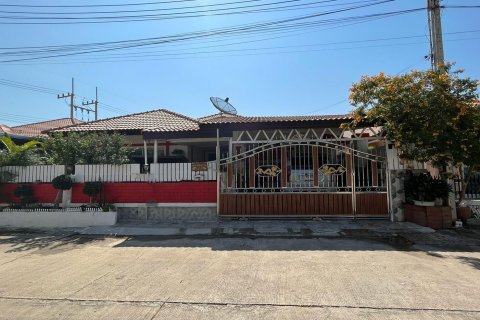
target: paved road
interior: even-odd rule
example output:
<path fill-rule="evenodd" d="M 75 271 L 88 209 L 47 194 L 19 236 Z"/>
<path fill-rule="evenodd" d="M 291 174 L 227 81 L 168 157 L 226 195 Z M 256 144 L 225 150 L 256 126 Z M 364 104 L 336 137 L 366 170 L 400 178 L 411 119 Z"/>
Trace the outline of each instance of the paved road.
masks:
<path fill-rule="evenodd" d="M 351 239 L 192 239 L 113 238 L 36 234 L 11 234 L 0 234 L 0 319 L 287 319 L 480 319 L 480 253 L 442 250 L 423 251 L 398 249 L 381 242 Z"/>

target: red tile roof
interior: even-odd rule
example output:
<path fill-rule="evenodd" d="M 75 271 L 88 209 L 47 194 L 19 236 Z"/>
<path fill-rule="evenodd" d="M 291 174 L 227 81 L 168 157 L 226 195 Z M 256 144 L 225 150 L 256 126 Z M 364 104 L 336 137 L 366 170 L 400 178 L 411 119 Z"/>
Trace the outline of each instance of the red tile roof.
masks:
<path fill-rule="evenodd" d="M 198 130 L 199 126 L 198 121 L 183 115 L 164 109 L 159 109 L 145 112 L 132 114 L 99 120 L 76 125 L 67 126 L 50 131 L 52 132 L 91 131 L 124 131 L 133 130 L 157 132 L 172 131 L 185 131 Z"/>
<path fill-rule="evenodd" d="M 0 124 L 0 134 L 10 134 L 8 135 L 14 134 L 13 130 L 8 126 L 6 125 Z"/>
<path fill-rule="evenodd" d="M 302 116 L 258 117 L 224 114 L 220 113 L 196 119 L 191 118 L 165 109 L 155 110 L 110 118 L 79 124 L 62 127 L 51 130 L 48 132 L 67 132 L 76 131 L 80 132 L 91 131 L 120 131 L 137 130 L 143 132 L 171 132 L 194 131 L 199 130 L 202 124 L 239 123 L 261 123 L 284 122 L 301 122 L 331 120 L 348 120 L 352 118 L 348 115 L 320 115 Z"/>
<path fill-rule="evenodd" d="M 84 123 L 83 121 L 76 119 L 66 118 L 58 119 L 40 122 L 28 124 L 17 126 L 10 128 L 13 130 L 12 134 L 30 137 L 44 136 L 46 134 L 42 134 L 43 131 L 49 130 L 57 128 L 75 124 Z"/>
<path fill-rule="evenodd" d="M 197 119 L 202 123 L 206 124 L 229 123 L 259 123 L 282 122 L 303 122 L 312 121 L 335 120 L 350 120 L 352 116 L 348 115 L 320 115 L 298 116 L 263 116 L 265 117 L 249 116 L 232 115 L 222 114 L 217 114 Z"/>

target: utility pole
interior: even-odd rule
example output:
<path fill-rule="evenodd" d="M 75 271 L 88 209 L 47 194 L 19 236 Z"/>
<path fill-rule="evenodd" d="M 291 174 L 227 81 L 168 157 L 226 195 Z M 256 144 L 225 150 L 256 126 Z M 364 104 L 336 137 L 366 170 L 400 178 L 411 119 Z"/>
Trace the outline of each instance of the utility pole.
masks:
<path fill-rule="evenodd" d="M 94 112 L 95 116 L 95 120 L 98 120 L 98 87 L 96 87 L 96 98 L 97 99 L 84 102 L 82 102 L 82 106 L 95 105 L 94 110 L 88 108 L 78 107 L 79 108 L 88 112 Z"/>
<path fill-rule="evenodd" d="M 74 91 L 74 78 L 72 78 L 72 91 L 70 92 L 59 94 L 57 96 L 58 99 L 63 99 L 69 97 L 70 97 L 70 117 L 73 121 L 74 117 L 74 110 L 80 109 L 82 112 L 82 121 L 83 119 L 83 111 L 85 111 L 89 114 L 92 111 L 95 115 L 95 120 L 98 120 L 98 89 L 96 86 L 96 98 L 95 100 L 85 101 L 82 102 L 82 106 L 76 106 L 74 100 L 75 96 Z M 88 106 L 89 105 L 93 105 L 95 106 L 94 110 L 84 106 Z"/>
<path fill-rule="evenodd" d="M 72 119 L 74 118 L 73 113 L 75 107 L 74 104 L 74 78 L 72 78 L 72 91 L 67 93 L 57 94 L 57 99 L 61 99 L 65 98 L 70 97 L 70 118 Z"/>
<path fill-rule="evenodd" d="M 440 0 L 427 0 L 427 5 L 428 21 L 430 37 L 430 54 L 432 69 L 437 70 L 444 65 L 444 56 L 443 43 L 441 21 L 441 11 Z"/>

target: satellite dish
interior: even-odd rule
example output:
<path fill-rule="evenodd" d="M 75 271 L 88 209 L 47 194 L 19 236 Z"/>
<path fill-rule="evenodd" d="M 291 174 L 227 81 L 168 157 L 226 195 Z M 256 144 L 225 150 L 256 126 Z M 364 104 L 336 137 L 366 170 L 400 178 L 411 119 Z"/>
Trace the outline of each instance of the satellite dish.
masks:
<path fill-rule="evenodd" d="M 235 115 L 237 114 L 237 110 L 229 103 L 229 98 L 223 99 L 216 97 L 210 97 L 210 99 L 215 108 L 217 108 L 220 112 L 228 114 Z"/>

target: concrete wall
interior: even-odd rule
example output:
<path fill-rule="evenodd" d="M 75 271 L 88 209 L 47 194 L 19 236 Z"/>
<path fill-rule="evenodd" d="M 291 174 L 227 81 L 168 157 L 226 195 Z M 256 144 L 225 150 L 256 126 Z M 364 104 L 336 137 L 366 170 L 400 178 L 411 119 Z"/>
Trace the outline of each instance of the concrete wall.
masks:
<path fill-rule="evenodd" d="M 116 224 L 117 212 L 103 212 L 99 211 L 95 212 L 84 212 L 80 211 L 68 211 L 46 212 L 37 211 L 31 212 L 14 211 L 6 212 L 0 212 L 0 226 L 6 226 L 32 228 L 38 227 L 51 228 L 74 227 L 103 226 L 108 226 Z"/>
<path fill-rule="evenodd" d="M 117 206 L 118 218 L 118 222 L 162 222 L 166 221 L 170 222 L 175 221 L 217 221 L 216 204 L 210 204 L 163 204 L 161 205 L 152 205 L 124 206 L 126 207 Z"/>
<path fill-rule="evenodd" d="M 391 220 L 395 222 L 400 222 L 405 221 L 405 218 L 403 210 L 403 206 L 405 202 L 404 184 L 404 180 L 405 170 L 390 170 L 390 198 Z"/>

